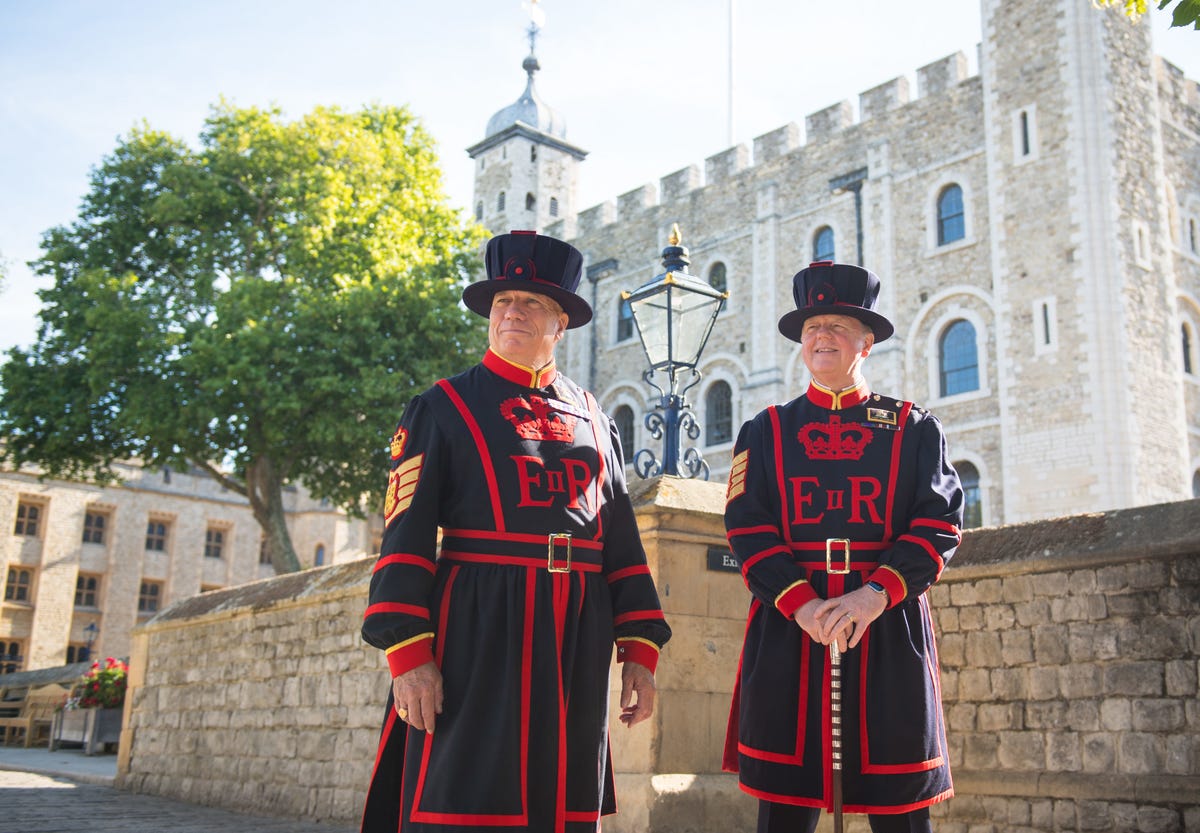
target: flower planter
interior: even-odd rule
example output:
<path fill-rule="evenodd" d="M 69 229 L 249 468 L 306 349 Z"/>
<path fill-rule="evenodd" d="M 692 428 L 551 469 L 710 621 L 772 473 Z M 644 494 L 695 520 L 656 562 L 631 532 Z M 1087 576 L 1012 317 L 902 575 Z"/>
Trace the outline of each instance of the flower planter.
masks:
<path fill-rule="evenodd" d="M 52 726 L 49 750 L 54 751 L 63 743 L 81 743 L 85 755 L 94 755 L 98 751 L 103 752 L 106 744 L 119 742 L 123 712 L 122 708 L 87 708 L 81 709 L 63 710 L 56 712 Z"/>

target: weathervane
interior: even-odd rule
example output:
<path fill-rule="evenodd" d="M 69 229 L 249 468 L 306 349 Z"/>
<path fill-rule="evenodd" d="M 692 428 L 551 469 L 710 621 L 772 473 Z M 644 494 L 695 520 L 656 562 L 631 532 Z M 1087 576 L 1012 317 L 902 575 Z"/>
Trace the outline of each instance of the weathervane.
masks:
<path fill-rule="evenodd" d="M 545 21 L 545 14 L 540 5 L 540 0 L 527 0 L 522 3 L 522 8 L 529 13 L 530 21 L 528 32 L 531 55 L 535 50 L 535 45 L 536 37 Z"/>

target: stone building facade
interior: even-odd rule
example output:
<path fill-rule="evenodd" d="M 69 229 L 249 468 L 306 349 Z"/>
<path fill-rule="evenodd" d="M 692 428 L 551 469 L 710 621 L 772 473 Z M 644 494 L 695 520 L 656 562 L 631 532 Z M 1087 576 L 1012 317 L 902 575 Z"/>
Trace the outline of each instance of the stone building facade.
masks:
<path fill-rule="evenodd" d="M 663 271 L 658 259 L 676 222 L 691 253 L 691 272 L 730 292 L 701 362 L 702 382 L 687 393 L 703 429 L 696 444 L 721 480 L 740 424 L 765 406 L 793 398 L 808 381 L 798 347 L 777 334 L 777 319 L 792 307 L 791 275 L 812 260 L 829 258 L 866 265 L 884 278 L 880 308 L 897 326 L 897 335 L 875 349 L 865 369 L 875 389 L 927 406 L 944 421 L 954 461 L 968 486 L 971 526 L 1009 523 L 1200 496 L 1200 85 L 1152 52 L 1149 26 L 1133 26 L 1115 9 L 1099 10 L 1086 0 L 982 0 L 978 75 L 968 76 L 966 56 L 959 52 L 917 69 L 915 97 L 903 76 L 861 93 L 857 113 L 846 100 L 758 137 L 598 205 L 554 219 L 492 212 L 500 192 L 530 183 L 498 168 L 503 159 L 541 158 L 557 168 L 541 180 L 562 187 L 578 179 L 582 156 L 541 151 L 566 138 L 557 115 L 546 107 L 505 129 L 506 107 L 488 124 L 489 141 L 475 146 L 477 217 L 496 232 L 519 226 L 522 219 L 577 246 L 586 256 L 587 292 L 596 312 L 592 335 L 567 339 L 560 362 L 596 393 L 635 449 L 657 444 L 640 423 L 652 396 L 641 379 L 645 355 L 619 297 Z M 530 192 L 535 206 L 548 194 Z"/>
<path fill-rule="evenodd" d="M 196 594 L 275 576 L 275 570 L 262 554 L 260 529 L 245 498 L 226 490 L 203 472 L 150 471 L 136 464 L 123 464 L 115 468 L 123 483 L 107 486 L 40 479 L 30 470 L 0 472 L 0 570 L 5 584 L 0 609 L 0 673 L 51 667 L 85 659 L 89 644 L 91 657 L 128 656 L 132 629 L 172 603 Z M 378 522 L 359 521 L 294 487 L 283 495 L 293 544 L 303 567 L 326 565 L 362 558 L 377 547 Z"/>

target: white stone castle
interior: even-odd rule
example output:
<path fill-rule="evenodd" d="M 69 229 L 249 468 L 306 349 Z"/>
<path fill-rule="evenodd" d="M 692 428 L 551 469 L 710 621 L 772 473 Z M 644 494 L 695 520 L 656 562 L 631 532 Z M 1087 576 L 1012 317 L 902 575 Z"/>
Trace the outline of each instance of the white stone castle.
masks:
<path fill-rule="evenodd" d="M 647 362 L 619 292 L 632 290 L 663 270 L 657 260 L 674 223 L 682 229 L 694 274 L 731 293 L 699 365 L 704 379 L 687 394 L 703 431 L 695 444 L 723 480 L 738 427 L 766 405 L 792 399 L 808 382 L 798 346 L 778 335 L 776 321 L 793 306 L 790 276 L 813 260 L 862 263 L 883 277 L 880 310 L 896 324 L 896 336 L 875 349 L 864 370 L 875 391 L 915 401 L 940 417 L 969 497 L 967 526 L 992 525 L 1200 497 L 1200 86 L 1151 51 L 1150 28 L 1083 0 L 981 0 L 980 74 L 969 77 L 962 52 L 919 68 L 915 98 L 905 77 L 894 79 L 860 94 L 857 123 L 846 100 L 754 139 L 752 149 L 740 144 L 597 206 L 577 211 L 575 192 L 586 152 L 567 141 L 563 119 L 535 93 L 536 56 L 526 57 L 527 87 L 520 99 L 491 118 L 484 139 L 468 150 L 475 163 L 475 217 L 494 232 L 530 227 L 573 242 L 586 256 L 584 292 L 597 311 L 592 331 L 568 338 L 562 363 L 568 373 L 594 391 L 621 428 L 628 451 L 657 445 L 641 422 L 653 395 L 640 377 Z"/>
<path fill-rule="evenodd" d="M 579 210 L 575 193 L 586 151 L 567 141 L 564 123 L 535 93 L 536 56 L 526 57 L 527 89 L 517 102 L 497 112 L 470 153 L 475 163 L 476 217 L 494 231 L 532 227 L 571 241 L 586 255 L 585 292 L 597 313 L 594 325 L 567 337 L 562 365 L 619 421 L 627 450 L 662 449 L 641 424 L 652 394 L 641 378 L 646 360 L 620 296 L 662 271 L 659 255 L 677 222 L 691 255 L 691 272 L 731 293 L 700 363 L 703 381 L 688 392 L 703 431 L 695 443 L 722 481 L 739 425 L 764 406 L 793 398 L 807 382 L 798 346 L 777 335 L 776 322 L 792 306 L 791 274 L 814 259 L 861 262 L 884 278 L 881 309 L 896 325 L 898 334 L 875 350 L 865 369 L 876 391 L 914 400 L 940 417 L 970 498 L 969 526 L 992 525 L 1200 497 L 1200 86 L 1151 52 L 1149 25 L 1131 26 L 1116 10 L 1098 11 L 1086 0 L 981 0 L 980 75 L 968 78 L 962 53 L 919 68 L 915 98 L 901 77 L 860 94 L 858 122 L 844 101 L 755 139 L 752 149 L 738 145 L 595 207 Z M 0 673 L 50 666 L 91 654 L 126 654 L 132 627 L 175 600 L 275 573 L 260 557 L 260 532 L 246 503 L 197 473 L 147 472 L 133 465 L 120 488 L 40 480 L 28 472 L 0 472 L 0 557 L 5 589 L 0 604 Z M 300 492 L 288 493 L 289 525 L 303 566 L 338 563 L 376 553 L 380 531 Z"/>

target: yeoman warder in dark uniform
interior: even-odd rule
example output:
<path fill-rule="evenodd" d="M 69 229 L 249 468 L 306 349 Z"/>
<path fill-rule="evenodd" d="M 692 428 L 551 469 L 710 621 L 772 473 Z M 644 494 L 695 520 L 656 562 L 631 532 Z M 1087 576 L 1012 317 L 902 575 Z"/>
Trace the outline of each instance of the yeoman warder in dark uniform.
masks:
<path fill-rule="evenodd" d="M 393 682 L 361 829 L 374 833 L 447 833 L 482 830 L 576 833 L 596 830 L 601 816 L 614 811 L 613 779 L 607 743 L 609 672 L 614 646 L 622 668 L 621 721 L 629 727 L 649 717 L 655 700 L 654 673 L 660 649 L 670 636 L 645 557 L 626 487 L 617 432 L 592 395 L 556 371 L 554 349 L 566 329 L 587 324 L 592 310 L 577 294 L 583 256 L 567 243 L 531 232 L 514 232 L 491 239 L 486 250 L 487 279 L 467 286 L 462 297 L 468 308 L 489 318 L 489 348 L 479 364 L 413 398 L 391 440 L 392 469 L 385 498 L 385 531 L 362 628 L 365 641 L 385 651 Z"/>
<path fill-rule="evenodd" d="M 814 830 L 821 810 L 832 808 L 831 641 L 845 649 L 841 664 L 841 739 L 844 810 L 868 814 L 873 831 L 929 831 L 928 807 L 953 795 L 940 695 L 938 662 L 926 591 L 938 578 L 959 543 L 963 495 L 937 418 L 912 403 L 871 391 L 860 369 L 874 345 L 893 335 L 893 326 L 874 309 L 879 290 L 878 276 L 858 266 L 819 262 L 797 273 L 792 280 L 796 308 L 778 322 L 782 335 L 801 344 L 801 355 L 812 377 L 807 392 L 786 404 L 765 409 L 742 427 L 734 451 L 725 516 L 729 543 L 753 596 L 726 741 L 725 769 L 738 772 L 742 789 L 759 799 L 759 831 L 795 833 Z"/>

